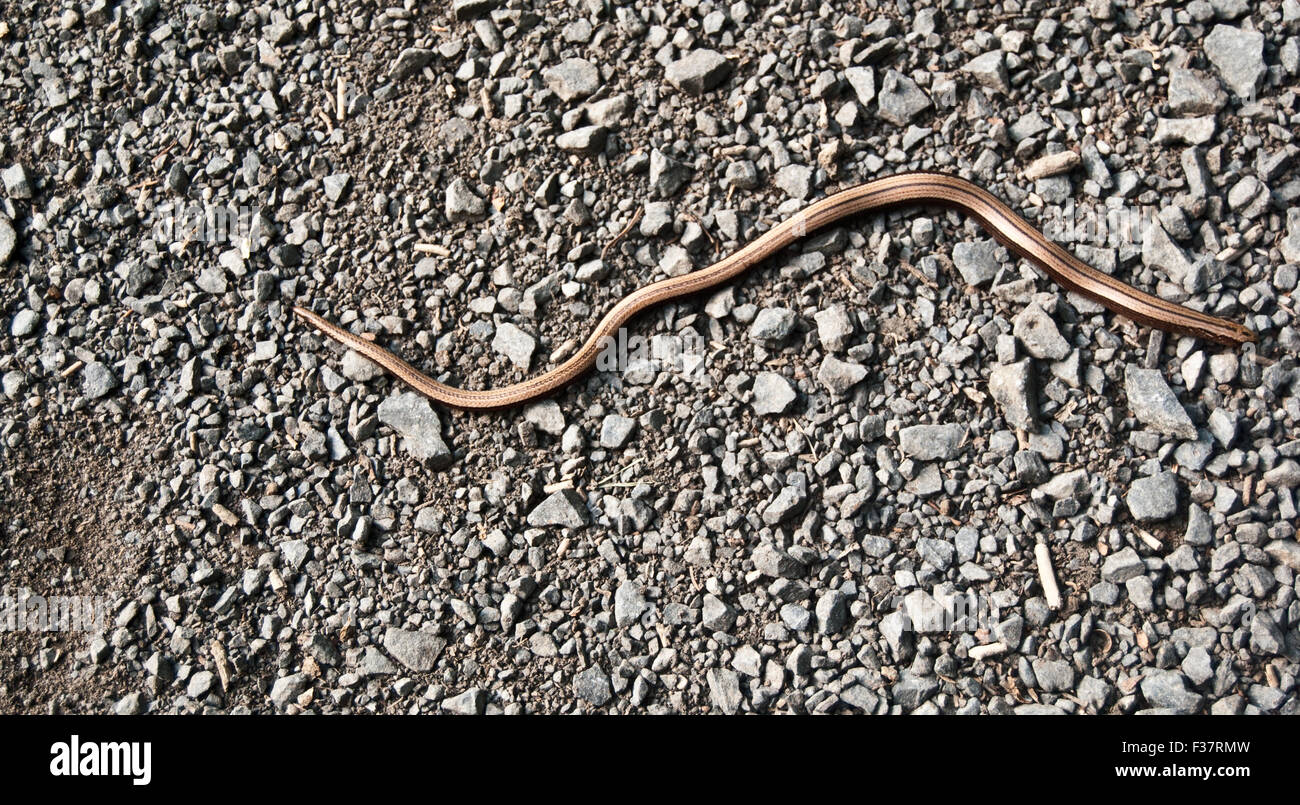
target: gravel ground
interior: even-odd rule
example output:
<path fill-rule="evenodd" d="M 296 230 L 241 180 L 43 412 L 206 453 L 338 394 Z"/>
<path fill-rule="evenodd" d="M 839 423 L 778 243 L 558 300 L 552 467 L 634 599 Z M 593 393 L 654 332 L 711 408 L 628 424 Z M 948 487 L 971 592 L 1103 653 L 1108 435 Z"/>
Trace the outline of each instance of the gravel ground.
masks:
<path fill-rule="evenodd" d="M 16 712 L 1297 712 L 1298 633 L 1296 285 L 1300 250 L 1297 83 L 1300 6 L 1296 1 L 895 2 L 610 4 L 601 0 L 459 0 L 426 8 L 351 0 L 16 2 L 2 3 L 0 282 L 0 577 L 7 590 L 107 600 L 103 629 L 3 634 L 0 703 Z M 959 215 L 923 210 L 869 216 L 804 240 L 724 291 L 646 313 L 628 334 L 697 349 L 694 373 L 630 359 L 524 411 L 472 415 L 441 410 L 290 319 L 289 304 L 307 304 L 457 386 L 490 388 L 545 371 L 583 339 L 592 321 L 629 290 L 716 260 L 814 198 L 903 169 L 937 169 L 972 178 L 1044 226 L 1069 208 L 1148 212 L 1151 226 L 1122 237 L 1076 237 L 1066 245 L 1089 263 L 1159 295 L 1249 324 L 1262 338 L 1238 352 L 1146 330 L 1056 288 Z M 166 225 L 190 209 L 243 213 L 231 231 Z M 978 616 L 935 622 L 956 601 L 975 601 Z M 1060 601 L 1040 577 L 1036 551 L 1054 567 Z"/>

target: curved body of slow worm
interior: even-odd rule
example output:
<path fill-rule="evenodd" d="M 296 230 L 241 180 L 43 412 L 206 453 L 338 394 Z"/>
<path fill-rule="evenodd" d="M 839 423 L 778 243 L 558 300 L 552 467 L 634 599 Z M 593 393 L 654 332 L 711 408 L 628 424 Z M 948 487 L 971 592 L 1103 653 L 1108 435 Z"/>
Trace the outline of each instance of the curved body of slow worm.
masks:
<path fill-rule="evenodd" d="M 582 347 L 560 365 L 540 375 L 503 388 L 477 391 L 460 389 L 436 381 L 378 345 L 329 322 L 303 307 L 294 307 L 295 314 L 320 331 L 373 361 L 420 393 L 450 407 L 473 410 L 501 409 L 529 402 L 560 389 L 592 368 L 605 344 L 633 315 L 662 302 L 710 289 L 732 279 L 803 236 L 856 213 L 905 206 L 943 206 L 970 215 L 1007 248 L 1036 264 L 1060 286 L 1088 297 L 1119 314 L 1146 325 L 1235 347 L 1256 338 L 1254 332 L 1237 323 L 1211 316 L 1147 294 L 1088 266 L 1047 238 L 989 192 L 961 178 L 938 173 L 908 172 L 872 181 L 823 198 L 707 268 L 657 282 L 637 290 L 620 300 L 600 321 Z"/>

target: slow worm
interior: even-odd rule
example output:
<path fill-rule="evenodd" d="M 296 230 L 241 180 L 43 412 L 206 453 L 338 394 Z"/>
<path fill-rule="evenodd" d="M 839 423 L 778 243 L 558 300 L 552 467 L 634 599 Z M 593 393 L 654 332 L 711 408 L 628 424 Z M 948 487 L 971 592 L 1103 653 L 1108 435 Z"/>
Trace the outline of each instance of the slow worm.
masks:
<path fill-rule="evenodd" d="M 1255 339 L 1255 334 L 1244 326 L 1152 296 L 1088 266 L 1051 241 L 989 192 L 963 179 L 938 173 L 907 172 L 871 181 L 817 201 L 728 256 L 701 270 L 649 284 L 623 298 L 603 317 L 580 349 L 557 367 L 538 376 L 502 388 L 478 391 L 461 389 L 438 382 L 380 346 L 331 323 L 304 307 L 294 306 L 294 313 L 313 327 L 379 365 L 417 391 L 446 406 L 471 410 L 503 409 L 535 400 L 562 388 L 592 368 L 605 344 L 633 316 L 660 303 L 710 289 L 729 281 L 801 237 L 860 212 L 905 206 L 932 205 L 955 209 L 976 218 L 986 230 L 1010 250 L 1036 264 L 1062 287 L 1093 299 L 1109 309 L 1142 324 L 1234 347 Z"/>

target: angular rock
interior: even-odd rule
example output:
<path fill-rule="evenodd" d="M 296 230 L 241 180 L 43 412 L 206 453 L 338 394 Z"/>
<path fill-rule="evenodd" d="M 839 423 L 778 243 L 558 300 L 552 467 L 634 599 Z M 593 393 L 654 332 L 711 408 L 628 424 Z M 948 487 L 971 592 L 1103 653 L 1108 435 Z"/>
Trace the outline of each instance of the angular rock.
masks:
<path fill-rule="evenodd" d="M 401 51 L 391 67 L 389 73 L 389 80 L 399 80 L 410 76 L 420 71 L 431 62 L 435 54 L 432 50 L 421 48 L 410 47 Z"/>
<path fill-rule="evenodd" d="M 679 59 L 669 64 L 665 72 L 666 79 L 675 86 L 687 93 L 698 96 L 715 88 L 729 77 L 733 69 L 732 63 L 720 53 L 710 49 L 696 49 Z"/>
<path fill-rule="evenodd" d="M 595 707 L 601 707 L 608 703 L 613 697 L 613 692 L 608 675 L 598 666 L 592 665 L 575 675 L 573 685 L 574 695 Z"/>
<path fill-rule="evenodd" d="M 1264 37 L 1262 33 L 1220 24 L 1214 27 L 1203 43 L 1206 56 L 1216 69 L 1224 82 L 1238 97 L 1244 100 L 1253 100 L 1260 82 L 1267 70 L 1264 60 Z"/>
<path fill-rule="evenodd" d="M 849 67 L 844 70 L 845 77 L 860 103 L 864 106 L 869 105 L 876 96 L 875 77 L 873 67 Z"/>
<path fill-rule="evenodd" d="M 797 397 L 796 393 L 784 376 L 771 372 L 762 372 L 757 375 L 753 387 L 753 399 L 752 406 L 755 413 L 761 415 L 777 415 L 784 414 Z"/>
<path fill-rule="evenodd" d="M 1033 358 L 1059 361 L 1068 356 L 1071 350 L 1071 345 L 1061 334 L 1054 320 L 1036 303 L 1030 303 L 1016 317 L 1013 324 L 1013 333 Z"/>
<path fill-rule="evenodd" d="M 509 359 L 513 365 L 522 371 L 527 371 L 531 364 L 531 359 L 536 346 L 536 339 L 531 335 L 510 322 L 504 322 L 498 326 L 492 342 L 493 350 Z"/>
<path fill-rule="evenodd" d="M 706 674 L 706 679 L 712 704 L 726 715 L 733 715 L 738 712 L 743 700 L 737 673 L 729 669 L 710 669 Z"/>
<path fill-rule="evenodd" d="M 1132 547 L 1126 547 L 1121 550 L 1108 556 L 1103 563 L 1101 575 L 1104 580 L 1114 583 L 1123 583 L 1145 572 L 1146 568 L 1145 563 Z"/>
<path fill-rule="evenodd" d="M 390 427 L 402 437 L 401 445 L 412 457 L 428 463 L 431 468 L 439 470 L 452 462 L 452 452 L 442 439 L 440 418 L 431 406 L 428 399 L 415 392 L 408 391 L 394 394 L 381 403 L 377 412 L 379 420 Z"/>
<path fill-rule="evenodd" d="M 817 375 L 818 381 L 836 396 L 843 396 L 854 386 L 865 378 L 868 372 L 867 368 L 859 364 L 846 362 L 829 355 L 824 358 Z"/>
<path fill-rule="evenodd" d="M 1036 389 L 1031 361 L 1025 359 L 1015 363 L 994 366 L 990 372 L 988 381 L 990 394 L 1001 410 L 1004 418 L 1012 427 L 1030 431 L 1036 431 L 1038 410 Z"/>
<path fill-rule="evenodd" d="M 998 274 L 999 265 L 996 259 L 997 243 L 989 239 L 970 242 L 959 242 L 953 248 L 953 262 L 967 284 L 975 288 L 989 282 Z"/>
<path fill-rule="evenodd" d="M 383 649 L 409 670 L 415 672 L 427 672 L 433 670 L 439 657 L 447 644 L 446 640 L 430 632 L 406 630 L 390 626 L 386 631 L 383 640 Z"/>
<path fill-rule="evenodd" d="M 562 489 L 551 494 L 527 515 L 527 524 L 534 527 L 558 526 L 572 528 L 576 528 L 586 524 L 589 520 L 587 506 L 582 497 L 573 489 Z"/>
<path fill-rule="evenodd" d="M 1010 92 L 1010 82 L 1003 52 L 999 50 L 993 50 L 976 57 L 960 69 L 970 75 L 979 83 L 986 88 L 1003 93 Z"/>
<path fill-rule="evenodd" d="M 905 126 L 921 112 L 933 105 L 929 96 L 910 78 L 895 70 L 890 69 L 885 74 L 877 98 L 878 112 L 881 118 L 897 126 Z"/>
<path fill-rule="evenodd" d="M 568 102 L 587 97 L 600 88 L 600 74 L 596 66 L 587 60 L 579 58 L 568 58 L 557 65 L 543 71 L 543 79 L 547 87 L 563 101 Z"/>
<path fill-rule="evenodd" d="M 953 458 L 959 453 L 961 444 L 965 436 L 965 428 L 957 424 L 937 425 L 923 425 L 910 426 L 899 431 L 899 449 L 904 455 L 920 461 L 948 460 Z"/>
<path fill-rule="evenodd" d="M 1178 478 L 1171 472 L 1165 471 L 1133 481 L 1125 500 L 1130 512 L 1138 522 L 1158 522 L 1168 519 L 1176 514 L 1178 509 Z"/>
<path fill-rule="evenodd" d="M 486 215 L 486 202 L 478 196 L 466 181 L 462 178 L 456 177 L 448 187 L 446 193 L 445 214 L 448 220 L 454 222 L 461 222 L 479 219 Z"/>
<path fill-rule="evenodd" d="M 1134 364 L 1128 364 L 1125 373 L 1125 391 L 1130 409 L 1139 421 L 1163 434 L 1184 439 L 1195 439 L 1197 434 L 1195 427 L 1159 370 L 1142 368 Z"/>

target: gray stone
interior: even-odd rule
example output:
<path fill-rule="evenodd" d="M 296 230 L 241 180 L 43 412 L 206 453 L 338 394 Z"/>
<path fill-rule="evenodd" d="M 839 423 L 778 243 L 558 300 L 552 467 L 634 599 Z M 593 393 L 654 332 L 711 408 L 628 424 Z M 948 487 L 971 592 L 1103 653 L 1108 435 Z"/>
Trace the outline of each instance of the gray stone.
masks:
<path fill-rule="evenodd" d="M 193 699 L 200 699 L 205 697 L 211 689 L 215 680 L 215 676 L 212 672 L 205 670 L 201 670 L 191 675 L 186 688 L 186 694 Z"/>
<path fill-rule="evenodd" d="M 441 533 L 443 526 L 443 518 L 439 509 L 434 506 L 428 506 L 418 511 L 415 518 L 414 526 L 417 530 L 428 533 Z"/>
<path fill-rule="evenodd" d="M 659 198 L 667 198 L 675 195 L 688 184 L 693 175 L 692 168 L 669 157 L 657 148 L 651 151 L 649 167 L 649 180 L 654 195 Z M 671 223 L 671 207 L 664 203 L 658 211 L 665 219 L 665 224 L 657 225 L 643 219 L 642 230 L 645 234 L 659 234 L 665 231 Z M 645 233 L 646 228 L 651 228 L 653 232 Z M 647 215 L 652 212 L 647 204 Z"/>
<path fill-rule="evenodd" d="M 976 57 L 965 65 L 962 70 L 970 75 L 984 87 L 1003 93 L 1010 92 L 1010 82 L 1004 56 L 1001 50 L 993 50 Z"/>
<path fill-rule="evenodd" d="M 1181 284 L 1183 280 L 1193 269 L 1192 262 L 1183 249 L 1173 242 L 1159 222 L 1151 221 L 1144 228 L 1142 238 L 1142 257 L 1144 265 L 1165 272 L 1173 282 Z"/>
<path fill-rule="evenodd" d="M 557 65 L 543 71 L 543 79 L 547 87 L 563 101 L 568 102 L 587 97 L 600 88 L 600 74 L 596 66 L 587 60 L 579 58 L 568 58 Z"/>
<path fill-rule="evenodd" d="M 1172 113 L 1179 115 L 1195 115 L 1214 114 L 1226 104 L 1226 96 L 1215 79 L 1185 68 L 1171 67 L 1169 73 L 1168 100 Z"/>
<path fill-rule="evenodd" d="M 390 626 L 386 631 L 383 640 L 383 648 L 395 659 L 409 670 L 415 672 L 428 672 L 434 669 L 438 659 L 447 644 L 446 640 L 430 632 L 406 630 Z"/>
<path fill-rule="evenodd" d="M 589 520 L 586 503 L 574 489 L 562 489 L 551 494 L 527 515 L 527 524 L 534 527 L 557 526 L 575 528 L 585 525 Z"/>
<path fill-rule="evenodd" d="M 711 594 L 705 594 L 701 614 L 703 626 L 713 631 L 727 632 L 734 626 L 737 615 L 733 609 L 719 598 Z"/>
<path fill-rule="evenodd" d="M 472 221 L 486 216 L 486 204 L 482 198 L 478 196 L 466 181 L 462 178 L 456 177 L 447 188 L 446 195 L 445 213 L 448 220 L 454 222 Z"/>
<path fill-rule="evenodd" d="M 1287 232 L 1285 237 L 1280 241 L 1279 246 L 1284 259 L 1291 263 L 1300 263 L 1300 207 L 1291 207 L 1286 211 L 1287 223 Z"/>
<path fill-rule="evenodd" d="M 769 543 L 763 542 L 753 552 L 752 559 L 756 570 L 765 575 L 774 578 L 796 578 L 802 576 L 806 571 L 805 565 Z"/>
<path fill-rule="evenodd" d="M 1039 684 L 1039 688 L 1047 692 L 1065 692 L 1073 689 L 1075 676 L 1073 667 L 1067 661 L 1059 660 L 1035 659 L 1032 664 L 1035 676 Z"/>
<path fill-rule="evenodd" d="M 795 164 L 791 164 L 783 167 L 777 171 L 773 181 L 777 188 L 783 191 L 791 198 L 799 200 L 806 200 L 813 192 L 813 170 L 807 166 Z"/>
<path fill-rule="evenodd" d="M 605 147 L 608 133 L 606 127 L 595 125 L 590 125 L 560 134 L 556 139 L 556 145 L 560 150 L 585 155 L 593 155 L 601 153 Z"/>
<path fill-rule="evenodd" d="M 1205 648 L 1197 646 L 1189 650 L 1181 665 L 1182 671 L 1194 685 L 1199 686 L 1204 684 L 1213 677 L 1213 667 L 1210 654 Z"/>
<path fill-rule="evenodd" d="M 1013 333 L 1029 354 L 1035 358 L 1058 361 L 1068 356 L 1071 350 L 1070 344 L 1061 334 L 1054 320 L 1036 303 L 1031 303 L 1018 314 L 1013 323 Z"/>
<path fill-rule="evenodd" d="M 1101 575 L 1104 580 L 1114 583 L 1123 583 L 1136 576 L 1145 573 L 1146 567 L 1142 559 L 1131 546 L 1125 548 L 1108 556 L 1103 563 Z"/>
<path fill-rule="evenodd" d="M 431 406 L 427 398 L 415 392 L 407 391 L 391 395 L 380 404 L 377 412 L 379 420 L 390 427 L 402 437 L 401 445 L 412 457 L 425 462 L 433 469 L 440 469 L 450 464 L 453 456 L 451 450 L 442 439 L 440 418 Z"/>
<path fill-rule="evenodd" d="M 1159 370 L 1142 368 L 1134 364 L 1128 364 L 1125 371 L 1125 391 L 1130 409 L 1140 422 L 1166 435 L 1187 439 L 1196 439 L 1197 432 L 1187 413 L 1180 404 Z"/>
<path fill-rule="evenodd" d="M 441 703 L 442 710 L 455 715 L 481 715 L 485 712 L 487 698 L 485 693 L 479 688 L 475 687 L 469 689 L 458 695 L 444 699 Z"/>
<path fill-rule="evenodd" d="M 225 273 L 219 266 L 208 266 L 200 271 L 196 279 L 196 284 L 201 290 L 214 295 L 224 294 L 229 286 Z"/>
<path fill-rule="evenodd" d="M 31 182 L 25 167 L 20 164 L 14 164 L 0 171 L 0 179 L 3 183 L 5 191 L 9 198 L 17 200 L 30 199 L 33 195 L 33 190 L 31 186 Z"/>
<path fill-rule="evenodd" d="M 763 510 L 762 517 L 764 522 L 773 526 L 782 524 L 791 520 L 803 511 L 807 501 L 807 496 L 802 488 L 791 485 L 785 485 L 768 506 Z"/>
<path fill-rule="evenodd" d="M 1084 705 L 1090 707 L 1097 712 L 1103 711 L 1109 703 L 1112 695 L 1112 687 L 1103 680 L 1092 676 L 1087 676 L 1079 684 L 1077 691 L 1077 696 Z"/>
<path fill-rule="evenodd" d="M 606 415 L 602 423 L 600 441 L 601 446 L 610 449 L 618 449 L 623 447 L 636 427 L 636 420 L 616 414 Z"/>
<path fill-rule="evenodd" d="M 989 372 L 989 392 L 1001 410 L 1004 418 L 1008 424 L 1015 428 L 1032 431 L 1037 430 L 1037 421 L 1038 405 L 1032 365 L 1028 358 L 1019 362 L 994 366 Z"/>
<path fill-rule="evenodd" d="M 954 458 L 958 453 L 966 432 L 962 426 L 954 424 L 947 425 L 916 425 L 901 429 L 899 433 L 899 448 L 904 455 L 921 461 L 948 460 Z"/>
<path fill-rule="evenodd" d="M 1282 655 L 1286 648 L 1284 635 L 1271 616 L 1266 612 L 1256 612 L 1250 623 L 1250 648 L 1253 653 L 1272 655 Z"/>
<path fill-rule="evenodd" d="M 389 80 L 399 80 L 410 76 L 420 71 L 431 62 L 435 54 L 430 49 L 410 47 L 402 50 L 390 68 L 389 75 Z"/>
<path fill-rule="evenodd" d="M 86 365 L 82 372 L 82 390 L 84 395 L 91 399 L 99 399 L 110 393 L 118 387 L 120 383 L 118 378 L 108 366 L 98 361 L 94 361 Z"/>
<path fill-rule="evenodd" d="M 997 243 L 991 239 L 969 242 L 965 241 L 955 244 L 953 248 L 953 263 L 969 286 L 976 287 L 991 282 L 998 272 L 999 265 L 996 259 Z"/>
<path fill-rule="evenodd" d="M 749 335 L 752 340 L 769 343 L 778 343 L 786 339 L 792 331 L 796 320 L 796 313 L 788 308 L 776 307 L 761 309 L 754 319 L 750 329 Z"/>
<path fill-rule="evenodd" d="M 7 217 L 0 215 L 0 266 L 7 264 L 16 250 L 17 240 L 16 233 L 11 223 Z"/>
<path fill-rule="evenodd" d="M 1158 145 L 1201 145 L 1211 141 L 1217 130 L 1217 121 L 1213 114 L 1199 117 L 1183 119 L 1173 118 L 1158 118 L 1156 129 L 1152 136 L 1152 142 Z"/>
<path fill-rule="evenodd" d="M 31 309 L 23 309 L 16 314 L 11 321 L 10 330 L 11 335 L 18 338 L 24 338 L 34 333 L 40 320 L 39 315 Z"/>
<path fill-rule="evenodd" d="M 305 673 L 296 673 L 278 678 L 273 684 L 269 694 L 272 704 L 282 710 L 295 701 L 300 694 L 310 687 L 311 681 Z"/>
<path fill-rule="evenodd" d="M 1260 82 L 1267 70 L 1264 60 L 1264 37 L 1262 33 L 1220 24 L 1215 26 L 1203 43 L 1205 54 L 1216 69 L 1224 82 L 1240 99 L 1253 100 Z"/>
<path fill-rule="evenodd" d="M 1176 514 L 1178 509 L 1178 478 L 1171 472 L 1165 471 L 1133 481 L 1125 500 L 1131 514 L 1138 522 L 1158 522 L 1168 519 Z"/>
<path fill-rule="evenodd" d="M 382 368 L 361 354 L 353 350 L 347 350 L 341 361 L 340 370 L 344 378 L 358 382 L 366 382 L 383 374 Z"/>
<path fill-rule="evenodd" d="M 339 202 L 346 194 L 351 186 L 352 178 L 350 174 L 346 173 L 339 173 L 324 177 L 323 184 L 324 191 L 328 200 L 333 203 Z"/>
<path fill-rule="evenodd" d="M 512 323 L 503 321 L 497 328 L 492 343 L 493 350 L 509 359 L 514 366 L 523 371 L 527 371 L 531 364 L 531 360 L 537 343 L 534 337 Z"/>
<path fill-rule="evenodd" d="M 868 372 L 866 367 L 856 363 L 845 362 L 828 355 L 823 360 L 818 372 L 817 378 L 820 383 L 837 396 L 843 396 L 854 386 L 865 378 Z"/>
<path fill-rule="evenodd" d="M 546 399 L 528 405 L 524 410 L 524 416 L 527 421 L 533 424 L 540 430 L 553 436 L 559 436 L 564 432 L 566 423 L 564 415 L 558 403 L 552 399 Z"/>
<path fill-rule="evenodd" d="M 1165 708 L 1184 714 L 1193 714 L 1199 710 L 1203 701 L 1203 696 L 1186 689 L 1186 681 L 1179 671 L 1153 671 L 1145 675 L 1140 684 L 1140 690 L 1145 700 L 1154 707 Z"/>
<path fill-rule="evenodd" d="M 864 106 L 868 105 L 874 100 L 876 93 L 874 69 L 870 67 L 849 67 L 844 70 L 845 77 L 860 103 Z"/>
<path fill-rule="evenodd" d="M 615 591 L 614 606 L 615 620 L 619 627 L 625 628 L 638 622 L 642 614 L 650 607 L 644 598 L 644 591 L 640 585 L 631 581 L 623 581 Z"/>
<path fill-rule="evenodd" d="M 938 680 L 928 677 L 922 677 L 906 671 L 898 682 L 890 689 L 894 701 L 906 711 L 910 712 L 918 708 L 932 697 L 939 689 L 940 685 Z"/>
<path fill-rule="evenodd" d="M 1270 542 L 1263 550 L 1277 561 L 1294 571 L 1300 571 L 1300 543 L 1290 539 L 1280 539 Z"/>
<path fill-rule="evenodd" d="M 482 18 L 504 5 L 504 0 L 453 0 L 452 5 L 455 18 L 462 21 Z"/>
<path fill-rule="evenodd" d="M 367 646 L 358 667 L 358 672 L 365 676 L 390 675 L 398 672 L 398 667 L 380 650 L 374 646 Z"/>
<path fill-rule="evenodd" d="M 733 715 L 739 711 L 743 700 L 737 672 L 727 669 L 715 669 L 708 670 L 706 677 L 711 703 L 723 713 L 727 715 Z"/>
<path fill-rule="evenodd" d="M 869 689 L 859 684 L 853 684 L 846 687 L 840 694 L 840 699 L 850 706 L 866 714 L 874 713 L 879 705 L 879 697 Z"/>
<path fill-rule="evenodd" d="M 929 96 L 910 78 L 895 70 L 891 69 L 885 73 L 877 98 L 878 115 L 885 120 L 897 126 L 905 126 L 921 112 L 933 105 Z"/>
<path fill-rule="evenodd" d="M 753 385 L 753 399 L 752 406 L 755 413 L 761 415 L 777 415 L 784 414 L 796 398 L 796 393 L 788 381 L 782 375 L 771 372 L 762 372 L 757 375 Z"/>
<path fill-rule="evenodd" d="M 1201 506 L 1192 504 L 1188 509 L 1188 521 L 1184 536 L 1184 542 L 1190 545 L 1199 546 L 1207 546 L 1213 542 L 1213 525 L 1208 514 Z"/>
<path fill-rule="evenodd" d="M 595 707 L 601 707 L 608 703 L 613 697 L 613 693 L 608 675 L 598 666 L 592 665 L 575 675 L 573 685 L 574 695 Z"/>
<path fill-rule="evenodd" d="M 833 635 L 841 631 L 848 621 L 848 598 L 840 590 L 830 590 L 823 593 L 818 599 L 815 610 L 821 633 L 825 635 Z"/>
<path fill-rule="evenodd" d="M 683 91 L 693 95 L 701 95 L 715 88 L 729 77 L 733 69 L 732 63 L 720 53 L 710 49 L 697 49 L 668 65 L 665 72 L 666 79 L 675 86 Z"/>
<path fill-rule="evenodd" d="M 1300 464 L 1291 459 L 1285 459 L 1263 473 L 1263 481 L 1269 486 L 1276 489 L 1280 488 L 1293 489 L 1300 485 Z"/>
<path fill-rule="evenodd" d="M 852 320 L 843 306 L 836 304 L 816 313 L 814 319 L 817 326 L 819 339 L 823 346 L 830 351 L 837 352 L 845 348 L 849 339 L 853 335 L 854 327 Z"/>

